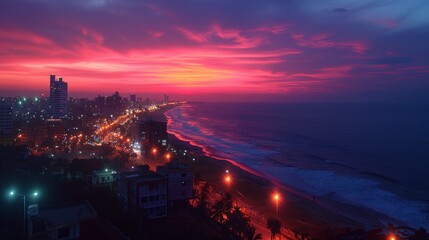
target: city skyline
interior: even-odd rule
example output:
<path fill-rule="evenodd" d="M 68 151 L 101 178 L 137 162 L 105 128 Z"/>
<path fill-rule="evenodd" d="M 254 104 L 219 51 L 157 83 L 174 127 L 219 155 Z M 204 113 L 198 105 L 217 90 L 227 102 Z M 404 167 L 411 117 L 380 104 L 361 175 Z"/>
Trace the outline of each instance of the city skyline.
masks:
<path fill-rule="evenodd" d="M 166 94 L 181 100 L 234 101 L 423 101 L 429 100 L 425 93 L 429 87 L 427 80 L 429 72 L 427 54 L 429 49 L 426 44 L 429 34 L 425 29 L 429 23 L 429 18 L 424 13 L 429 9 L 429 4 L 422 1 L 403 2 L 399 1 L 382 2 L 370 0 L 359 2 L 334 0 L 315 3 L 308 1 L 245 1 L 163 1 L 149 2 L 95 0 L 89 1 L 2 1 L 0 9 L 9 9 L 2 12 L 0 39 L 1 60 L 0 65 L 0 96 L 48 94 L 49 85 L 45 80 L 47 75 L 54 73 L 67 79 L 70 84 L 70 97 L 92 96 L 117 91 L 126 94 L 139 94 L 151 97 Z"/>

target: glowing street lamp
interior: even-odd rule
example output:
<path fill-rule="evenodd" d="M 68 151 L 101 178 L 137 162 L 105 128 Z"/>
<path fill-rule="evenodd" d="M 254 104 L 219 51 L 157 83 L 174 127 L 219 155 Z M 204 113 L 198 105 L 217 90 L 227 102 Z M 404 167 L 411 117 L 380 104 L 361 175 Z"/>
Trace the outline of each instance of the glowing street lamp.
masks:
<path fill-rule="evenodd" d="M 168 152 L 165 157 L 166 157 L 167 161 L 169 161 L 171 157 L 171 156 Z"/>
<path fill-rule="evenodd" d="M 155 166 L 157 163 L 157 150 L 158 149 L 154 148 L 153 147 L 152 152 L 155 156 Z"/>
<path fill-rule="evenodd" d="M 26 204 L 26 200 L 29 195 L 25 195 L 25 194 L 18 193 L 12 190 L 12 191 L 9 192 L 9 195 L 12 197 L 16 195 L 22 197 L 23 199 L 23 230 L 24 238 L 26 235 Z M 29 196 L 37 197 L 40 194 L 36 191 Z"/>
<path fill-rule="evenodd" d="M 277 193 L 276 192 L 273 196 L 273 200 L 275 201 L 276 207 L 276 215 L 278 218 L 278 207 L 280 199 L 280 195 Z"/>
<path fill-rule="evenodd" d="M 225 178 L 225 181 L 227 185 L 227 189 L 229 193 L 230 188 L 230 184 L 232 180 L 231 176 L 229 175 L 228 174 Z"/>

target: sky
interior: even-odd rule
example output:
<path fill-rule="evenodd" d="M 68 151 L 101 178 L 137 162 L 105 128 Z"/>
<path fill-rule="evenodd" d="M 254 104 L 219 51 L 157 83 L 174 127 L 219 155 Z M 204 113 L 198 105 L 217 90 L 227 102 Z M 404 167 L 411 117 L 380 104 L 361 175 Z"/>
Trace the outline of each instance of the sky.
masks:
<path fill-rule="evenodd" d="M 429 1 L 424 0 L 185 0 L 0 0 L 0 96 L 35 95 L 48 94 L 50 73 L 60 76 L 69 84 L 69 96 L 81 97 L 108 94 L 118 91 L 123 95 L 134 93 L 140 96 L 157 97 L 168 94 L 171 99 L 207 101 L 364 101 L 429 102 L 429 13 Z"/>

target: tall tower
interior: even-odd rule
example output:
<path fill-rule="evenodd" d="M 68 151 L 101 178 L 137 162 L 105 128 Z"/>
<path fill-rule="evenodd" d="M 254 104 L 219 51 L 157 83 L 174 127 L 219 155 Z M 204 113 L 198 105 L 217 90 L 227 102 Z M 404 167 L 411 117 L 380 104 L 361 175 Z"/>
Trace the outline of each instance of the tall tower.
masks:
<path fill-rule="evenodd" d="M 67 116 L 67 87 L 68 87 L 66 82 L 64 82 L 62 78 L 59 78 L 58 81 L 55 79 L 55 75 L 51 74 L 50 77 L 50 87 L 49 108 L 51 118 L 63 118 Z"/>

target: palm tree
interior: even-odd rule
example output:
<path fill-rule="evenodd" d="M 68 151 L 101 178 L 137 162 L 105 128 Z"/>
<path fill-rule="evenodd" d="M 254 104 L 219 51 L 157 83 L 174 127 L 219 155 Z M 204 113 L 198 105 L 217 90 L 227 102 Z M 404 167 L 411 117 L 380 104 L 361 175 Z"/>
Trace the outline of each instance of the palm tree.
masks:
<path fill-rule="evenodd" d="M 270 229 L 271 233 L 271 239 L 274 239 L 275 235 L 279 234 L 280 232 L 281 225 L 281 221 L 279 219 L 275 218 L 271 218 L 267 219 L 267 228 Z"/>
<path fill-rule="evenodd" d="M 245 216 L 243 212 L 241 211 L 240 207 L 236 206 L 237 207 L 234 207 L 232 211 L 226 213 L 227 217 L 226 225 L 234 232 L 240 237 L 243 238 L 247 225 L 249 225 L 249 218 Z"/>
<path fill-rule="evenodd" d="M 244 232 L 245 240 L 262 240 L 262 234 L 256 234 L 256 230 L 255 227 L 254 227 L 249 224 L 247 224 Z"/>
<path fill-rule="evenodd" d="M 208 183 L 206 182 L 202 187 L 200 192 L 196 191 L 195 193 L 197 201 L 196 202 L 197 207 L 200 211 L 204 213 L 208 208 L 209 203 L 208 201 L 208 197 L 210 193 L 210 187 Z"/>
<path fill-rule="evenodd" d="M 212 207 L 210 212 L 210 216 L 215 220 L 221 223 L 224 223 L 226 219 L 225 217 L 227 213 L 231 211 L 232 207 L 232 198 L 230 194 L 226 194 L 226 196 L 215 202 Z"/>

